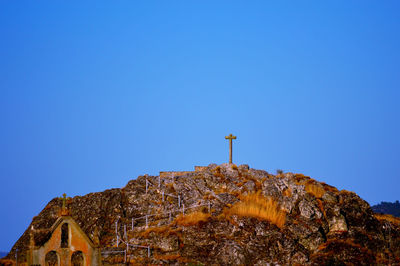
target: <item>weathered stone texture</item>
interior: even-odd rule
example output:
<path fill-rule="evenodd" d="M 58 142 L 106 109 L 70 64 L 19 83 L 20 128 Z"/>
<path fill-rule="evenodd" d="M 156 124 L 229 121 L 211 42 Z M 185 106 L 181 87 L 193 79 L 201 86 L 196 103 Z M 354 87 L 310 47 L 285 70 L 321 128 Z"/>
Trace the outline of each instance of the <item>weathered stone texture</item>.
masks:
<path fill-rule="evenodd" d="M 147 251 L 143 249 L 131 249 L 131 263 L 144 264 L 168 264 L 175 265 L 189 263 L 209 265 L 272 265 L 299 264 L 303 265 L 338 264 L 379 264 L 400 263 L 400 223 L 378 220 L 368 204 L 353 192 L 339 191 L 334 187 L 321 183 L 301 174 L 281 173 L 276 176 L 262 170 L 251 169 L 248 165 L 212 164 L 207 167 L 195 168 L 195 171 L 161 173 L 161 185 L 158 176 L 142 176 L 130 181 L 124 188 L 108 190 L 79 197 L 75 197 L 67 202 L 71 215 L 93 242 L 95 238 L 104 251 L 116 245 L 115 230 L 115 221 L 119 224 L 118 233 L 123 236 L 123 225 L 127 225 L 129 238 L 132 244 L 147 245 L 151 247 L 151 256 L 147 259 Z M 265 219 L 248 216 L 228 215 L 227 211 L 246 196 L 257 192 L 264 197 L 273 199 L 278 205 L 280 211 L 286 214 L 284 225 L 279 227 Z M 59 199 L 53 199 L 39 215 L 33 218 L 31 225 L 43 231 L 42 241 L 46 242 L 46 232 L 56 220 L 62 203 Z M 195 212 L 208 214 L 206 219 L 184 225 L 176 218 L 181 212 L 184 204 L 186 216 Z M 29 228 L 12 248 L 8 257 L 13 258 L 16 248 L 26 251 L 29 244 Z M 104 265 L 121 263 L 124 257 L 112 258 L 103 258 Z M 144 215 L 151 215 L 146 226 Z M 124 244 L 120 244 L 119 249 L 124 250 Z M 146 179 L 149 185 L 146 194 Z M 311 185 L 319 191 L 313 192 Z M 132 232 L 132 217 L 134 220 L 134 227 Z M 167 212 L 172 212 L 171 220 Z"/>

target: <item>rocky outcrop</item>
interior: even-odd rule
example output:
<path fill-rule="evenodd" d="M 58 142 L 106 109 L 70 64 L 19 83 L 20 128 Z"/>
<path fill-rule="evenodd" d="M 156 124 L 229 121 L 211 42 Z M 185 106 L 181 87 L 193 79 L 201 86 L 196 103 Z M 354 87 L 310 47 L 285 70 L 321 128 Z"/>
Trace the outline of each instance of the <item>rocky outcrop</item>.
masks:
<path fill-rule="evenodd" d="M 389 214 L 398 217 L 400 217 L 400 203 L 397 199 L 395 202 L 382 202 L 376 205 L 372 206 L 373 211 L 377 213 Z"/>
<path fill-rule="evenodd" d="M 377 217 L 368 204 L 353 192 L 343 191 L 300 174 L 284 173 L 273 175 L 265 171 L 252 169 L 245 165 L 224 164 L 218 165 L 212 164 L 195 172 L 185 172 L 180 175 L 168 175 L 159 180 L 159 176 L 141 176 L 129 182 L 124 188 L 108 190 L 69 199 L 67 203 L 71 215 L 87 235 L 105 251 L 110 250 L 126 250 L 126 243 L 150 248 L 128 248 L 127 261 L 140 264 L 181 264 L 185 263 L 230 265 L 303 264 L 317 265 L 330 263 L 337 264 L 379 264 L 400 263 L 400 222 L 395 218 L 387 219 L 381 216 Z M 57 218 L 61 207 L 61 200 L 53 198 L 38 216 L 34 217 L 30 226 L 12 248 L 8 258 L 13 258 L 16 248 L 22 252 L 20 257 L 23 261 L 23 251 L 28 249 L 31 226 L 38 232 L 42 232 L 42 241 L 46 241 L 46 232 Z M 104 265 L 122 263 L 125 259 L 123 255 L 108 255 L 104 252 L 103 261 Z M 116 226 L 119 235 L 117 247 Z"/>

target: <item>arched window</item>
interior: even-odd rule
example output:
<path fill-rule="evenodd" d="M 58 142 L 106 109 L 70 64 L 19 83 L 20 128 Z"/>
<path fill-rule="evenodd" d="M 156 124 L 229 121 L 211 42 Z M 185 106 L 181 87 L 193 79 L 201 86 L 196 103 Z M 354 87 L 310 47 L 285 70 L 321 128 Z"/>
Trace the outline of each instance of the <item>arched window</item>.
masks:
<path fill-rule="evenodd" d="M 47 253 L 45 257 L 45 265 L 48 266 L 54 266 L 58 265 L 58 256 L 56 252 L 57 251 L 51 251 Z"/>
<path fill-rule="evenodd" d="M 61 248 L 68 248 L 69 245 L 68 244 L 69 241 L 68 240 L 69 235 L 68 228 L 68 224 L 66 223 L 64 223 L 61 228 Z"/>
<path fill-rule="evenodd" d="M 72 266 L 83 266 L 84 264 L 84 256 L 82 252 L 81 251 L 77 251 L 73 253 L 71 257 L 71 262 Z"/>

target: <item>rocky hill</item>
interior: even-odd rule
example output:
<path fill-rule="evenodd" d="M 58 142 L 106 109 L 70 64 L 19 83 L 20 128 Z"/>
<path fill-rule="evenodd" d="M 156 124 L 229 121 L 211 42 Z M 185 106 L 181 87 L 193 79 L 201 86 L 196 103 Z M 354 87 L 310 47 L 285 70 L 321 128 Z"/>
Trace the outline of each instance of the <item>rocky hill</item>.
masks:
<path fill-rule="evenodd" d="M 398 217 L 400 217 L 400 203 L 398 200 L 395 202 L 382 202 L 379 204 L 372 206 L 373 211 L 377 213 L 389 214 Z"/>
<path fill-rule="evenodd" d="M 334 187 L 317 181 L 301 174 L 281 173 L 274 175 L 262 170 L 249 169 L 247 165 L 224 164 L 220 165 L 211 164 L 196 171 L 159 176 L 139 176 L 136 180 L 132 180 L 123 188 L 74 197 L 66 202 L 71 215 L 91 239 L 102 248 L 103 265 L 123 263 L 125 259 L 122 253 L 111 253 L 107 251 L 124 251 L 127 244 L 143 246 L 128 249 L 127 261 L 133 264 L 179 264 L 206 265 L 215 264 L 226 265 L 307 264 L 311 265 L 330 264 L 334 265 L 353 264 L 381 264 L 400 263 L 400 220 L 390 216 L 374 214 L 369 204 L 354 193 L 345 190 L 339 191 Z M 34 240 L 37 245 L 44 243 L 49 237 L 48 230 L 58 217 L 62 202 L 56 197 L 33 219 L 31 224 L 11 250 L 7 258 L 13 258 L 17 247 L 21 252 L 21 261 L 29 244 L 29 232 L 32 225 L 38 233 Z"/>

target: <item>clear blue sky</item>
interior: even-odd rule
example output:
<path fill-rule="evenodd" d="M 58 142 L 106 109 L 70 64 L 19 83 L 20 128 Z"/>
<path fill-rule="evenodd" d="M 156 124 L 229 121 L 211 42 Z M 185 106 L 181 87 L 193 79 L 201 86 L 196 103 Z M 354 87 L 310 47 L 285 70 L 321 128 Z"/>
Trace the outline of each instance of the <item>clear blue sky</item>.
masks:
<path fill-rule="evenodd" d="M 399 154 L 400 148 L 399 101 L 400 91 L 400 1 L 103 1 L 0 1 L 0 179 L 0 250 L 8 251 L 32 220 L 51 199 L 65 192 L 71 197 L 125 185 L 131 179 L 146 173 L 155 175 L 164 170 L 190 170 L 195 165 L 227 162 L 229 145 L 223 136 L 233 133 L 239 137 L 234 143 L 234 162 L 273 172 L 277 169 L 302 173 L 342 189 L 354 191 L 370 203 L 399 200 L 400 174 Z"/>

